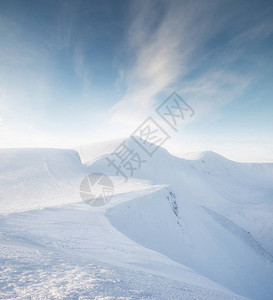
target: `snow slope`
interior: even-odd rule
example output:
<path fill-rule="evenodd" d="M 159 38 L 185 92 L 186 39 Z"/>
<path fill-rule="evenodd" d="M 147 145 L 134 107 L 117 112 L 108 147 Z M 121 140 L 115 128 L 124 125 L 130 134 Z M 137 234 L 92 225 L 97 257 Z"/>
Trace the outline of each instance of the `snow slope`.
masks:
<path fill-rule="evenodd" d="M 165 149 L 161 149 L 126 183 L 108 166 L 105 159 L 121 142 L 117 141 L 79 147 L 78 151 L 54 149 L 12 149 L 0 150 L 0 216 L 1 232 L 0 239 L 1 267 L 0 298 L 16 297 L 25 298 L 30 296 L 61 299 L 67 297 L 89 299 L 112 297 L 108 299 L 176 299 L 233 299 L 245 296 L 254 299 L 272 299 L 273 261 L 273 164 L 242 164 L 231 161 L 211 152 L 203 153 L 183 159 L 172 156 Z M 79 185 L 83 178 L 92 171 L 110 175 L 115 187 L 114 198 L 105 206 L 97 208 L 91 207 L 82 202 L 79 195 Z"/>

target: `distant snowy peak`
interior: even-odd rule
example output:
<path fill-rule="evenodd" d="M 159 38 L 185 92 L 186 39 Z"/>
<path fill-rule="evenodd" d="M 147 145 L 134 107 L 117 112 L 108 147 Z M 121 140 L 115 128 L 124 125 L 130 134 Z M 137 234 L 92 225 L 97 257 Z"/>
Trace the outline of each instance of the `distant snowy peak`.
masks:
<path fill-rule="evenodd" d="M 139 144 L 144 141 L 142 139 L 134 135 L 133 137 L 117 139 L 106 141 L 84 145 L 75 148 L 79 155 L 83 164 L 90 164 L 102 157 L 113 153 L 121 150 L 122 145 L 124 144 L 130 149 L 140 153 L 143 151 Z M 158 147 L 156 151 L 156 155 L 162 156 L 160 155 L 172 156 L 166 149 L 162 147 Z M 149 148 L 156 148 L 154 144 L 147 141 L 145 141 L 145 147 Z M 135 142 L 139 140 L 139 143 Z"/>
<path fill-rule="evenodd" d="M 74 148 L 79 153 L 82 163 L 86 164 L 86 163 L 90 164 L 99 158 L 103 156 L 108 155 L 114 152 L 124 143 L 131 149 L 133 149 L 136 151 L 141 151 L 142 150 L 136 142 L 136 140 L 142 141 L 138 136 L 132 137 L 112 140 L 84 145 Z M 218 162 L 222 161 L 228 163 L 228 162 L 233 163 L 237 163 L 230 160 L 221 155 L 216 153 L 212 151 L 205 151 L 203 152 L 195 152 L 187 153 L 183 154 L 180 158 L 187 160 L 194 160 Z M 169 153 L 164 147 L 160 147 L 155 151 L 155 155 L 158 156 L 172 157 L 179 158 Z M 145 141 L 145 144 L 152 147 L 153 143 Z"/>
<path fill-rule="evenodd" d="M 169 153 L 165 148 L 156 146 L 156 150 L 151 158 L 147 155 L 134 139 L 130 138 L 110 141 L 101 143 L 97 143 L 85 146 L 81 146 L 79 153 L 82 163 L 90 166 L 93 171 L 100 172 L 113 176 L 116 174 L 116 170 L 108 166 L 106 157 L 111 157 L 111 153 L 122 151 L 122 145 L 125 144 L 129 148 L 140 154 L 141 158 L 146 161 L 136 173 L 135 171 L 133 177 L 143 179 L 150 180 L 157 183 L 165 183 L 175 178 L 179 181 L 182 176 L 198 176 L 202 180 L 207 180 L 207 177 L 225 178 L 238 183 L 242 183 L 250 185 L 272 186 L 273 172 L 273 164 L 241 163 L 230 160 L 212 151 L 199 152 L 186 154 L 181 158 L 175 156 Z M 153 143 L 145 142 L 146 147 L 154 147 Z"/>
<path fill-rule="evenodd" d="M 219 154 L 212 151 L 203 151 L 201 152 L 193 152 L 182 154 L 181 157 L 188 160 L 199 160 L 208 161 L 212 160 L 214 161 L 218 160 L 234 162 L 235 161 L 232 161 Z"/>

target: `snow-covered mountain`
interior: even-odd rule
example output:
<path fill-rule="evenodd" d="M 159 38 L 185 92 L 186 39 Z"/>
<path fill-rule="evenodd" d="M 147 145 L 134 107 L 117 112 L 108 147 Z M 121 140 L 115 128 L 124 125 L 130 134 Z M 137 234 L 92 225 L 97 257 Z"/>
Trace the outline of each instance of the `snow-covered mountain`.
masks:
<path fill-rule="evenodd" d="M 31 294 L 35 298 L 61 298 L 110 299 L 237 299 L 245 297 L 252 299 L 273 299 L 273 164 L 248 164 L 231 161 L 213 152 L 207 152 L 187 155 L 183 158 L 174 157 L 161 147 L 134 174 L 126 183 L 121 176 L 116 176 L 116 170 L 110 167 L 106 158 L 121 144 L 121 140 L 107 142 L 78 147 L 74 150 L 54 149 L 12 149 L 0 150 L 0 222 L 1 226 L 0 247 L 1 257 L 0 298 L 28 298 Z M 91 207 L 81 200 L 79 188 L 83 179 L 90 173 L 103 173 L 111 179 L 114 186 L 114 195 L 110 202 L 101 207 Z M 128 138 L 125 145 L 132 146 L 132 141 Z"/>

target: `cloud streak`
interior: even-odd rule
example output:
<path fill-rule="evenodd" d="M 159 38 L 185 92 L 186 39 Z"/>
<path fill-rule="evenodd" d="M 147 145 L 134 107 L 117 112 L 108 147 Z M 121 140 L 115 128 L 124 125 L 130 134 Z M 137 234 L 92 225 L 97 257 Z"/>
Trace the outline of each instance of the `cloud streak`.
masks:
<path fill-rule="evenodd" d="M 112 123 L 128 126 L 134 126 L 150 113 L 159 95 L 168 96 L 172 91 L 176 90 L 193 102 L 198 113 L 196 117 L 204 115 L 218 108 L 235 99 L 243 93 L 254 79 L 254 74 L 243 74 L 230 66 L 245 55 L 246 48 L 242 47 L 244 43 L 268 37 L 271 33 L 270 21 L 266 19 L 252 24 L 239 31 L 235 28 L 240 28 L 240 17 L 236 17 L 236 13 L 230 9 L 225 15 L 217 13 L 226 5 L 226 1 L 214 1 L 210 2 L 198 1 L 172 1 L 167 5 L 157 6 L 154 1 L 146 2 L 137 1 L 137 8 L 132 8 L 132 21 L 128 31 L 127 44 L 129 50 L 133 55 L 134 59 L 130 67 L 122 71 L 123 76 L 126 80 L 126 91 L 120 101 L 112 109 Z M 220 39 L 226 36 L 230 29 L 232 33 L 230 37 L 226 37 L 220 46 L 213 45 L 215 39 Z"/>
<path fill-rule="evenodd" d="M 126 93 L 119 103 L 117 103 L 113 109 L 113 121 L 117 121 L 126 124 L 135 122 L 148 113 L 155 102 L 156 96 L 175 83 L 179 76 L 186 75 L 193 67 L 190 63 L 192 55 L 202 42 L 203 38 L 210 31 L 210 18 L 202 18 L 202 14 L 206 14 L 206 9 L 210 15 L 214 9 L 210 10 L 201 4 L 197 7 L 187 2 L 172 2 L 163 8 L 150 18 L 149 11 L 156 11 L 158 7 L 147 7 L 146 2 L 137 2 L 137 10 L 134 6 L 132 9 L 133 20 L 128 31 L 128 49 L 134 53 L 135 59 L 131 68 L 125 71 L 127 87 Z"/>

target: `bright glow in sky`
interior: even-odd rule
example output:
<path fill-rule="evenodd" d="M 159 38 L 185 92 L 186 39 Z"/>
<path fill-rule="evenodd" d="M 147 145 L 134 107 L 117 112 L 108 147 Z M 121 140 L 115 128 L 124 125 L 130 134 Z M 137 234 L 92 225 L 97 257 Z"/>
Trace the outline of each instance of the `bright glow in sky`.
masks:
<path fill-rule="evenodd" d="M 197 111 L 193 119 L 181 126 L 166 146 L 169 151 L 178 155 L 191 151 L 213 150 L 229 158 L 241 161 L 273 162 L 273 54 L 273 1 L 202 1 L 124 1 L 104 1 L 11 0 L 0 2 L 0 147 L 70 147 L 108 139 L 126 137 L 149 115 L 153 115 L 154 109 L 175 90 Z"/>

